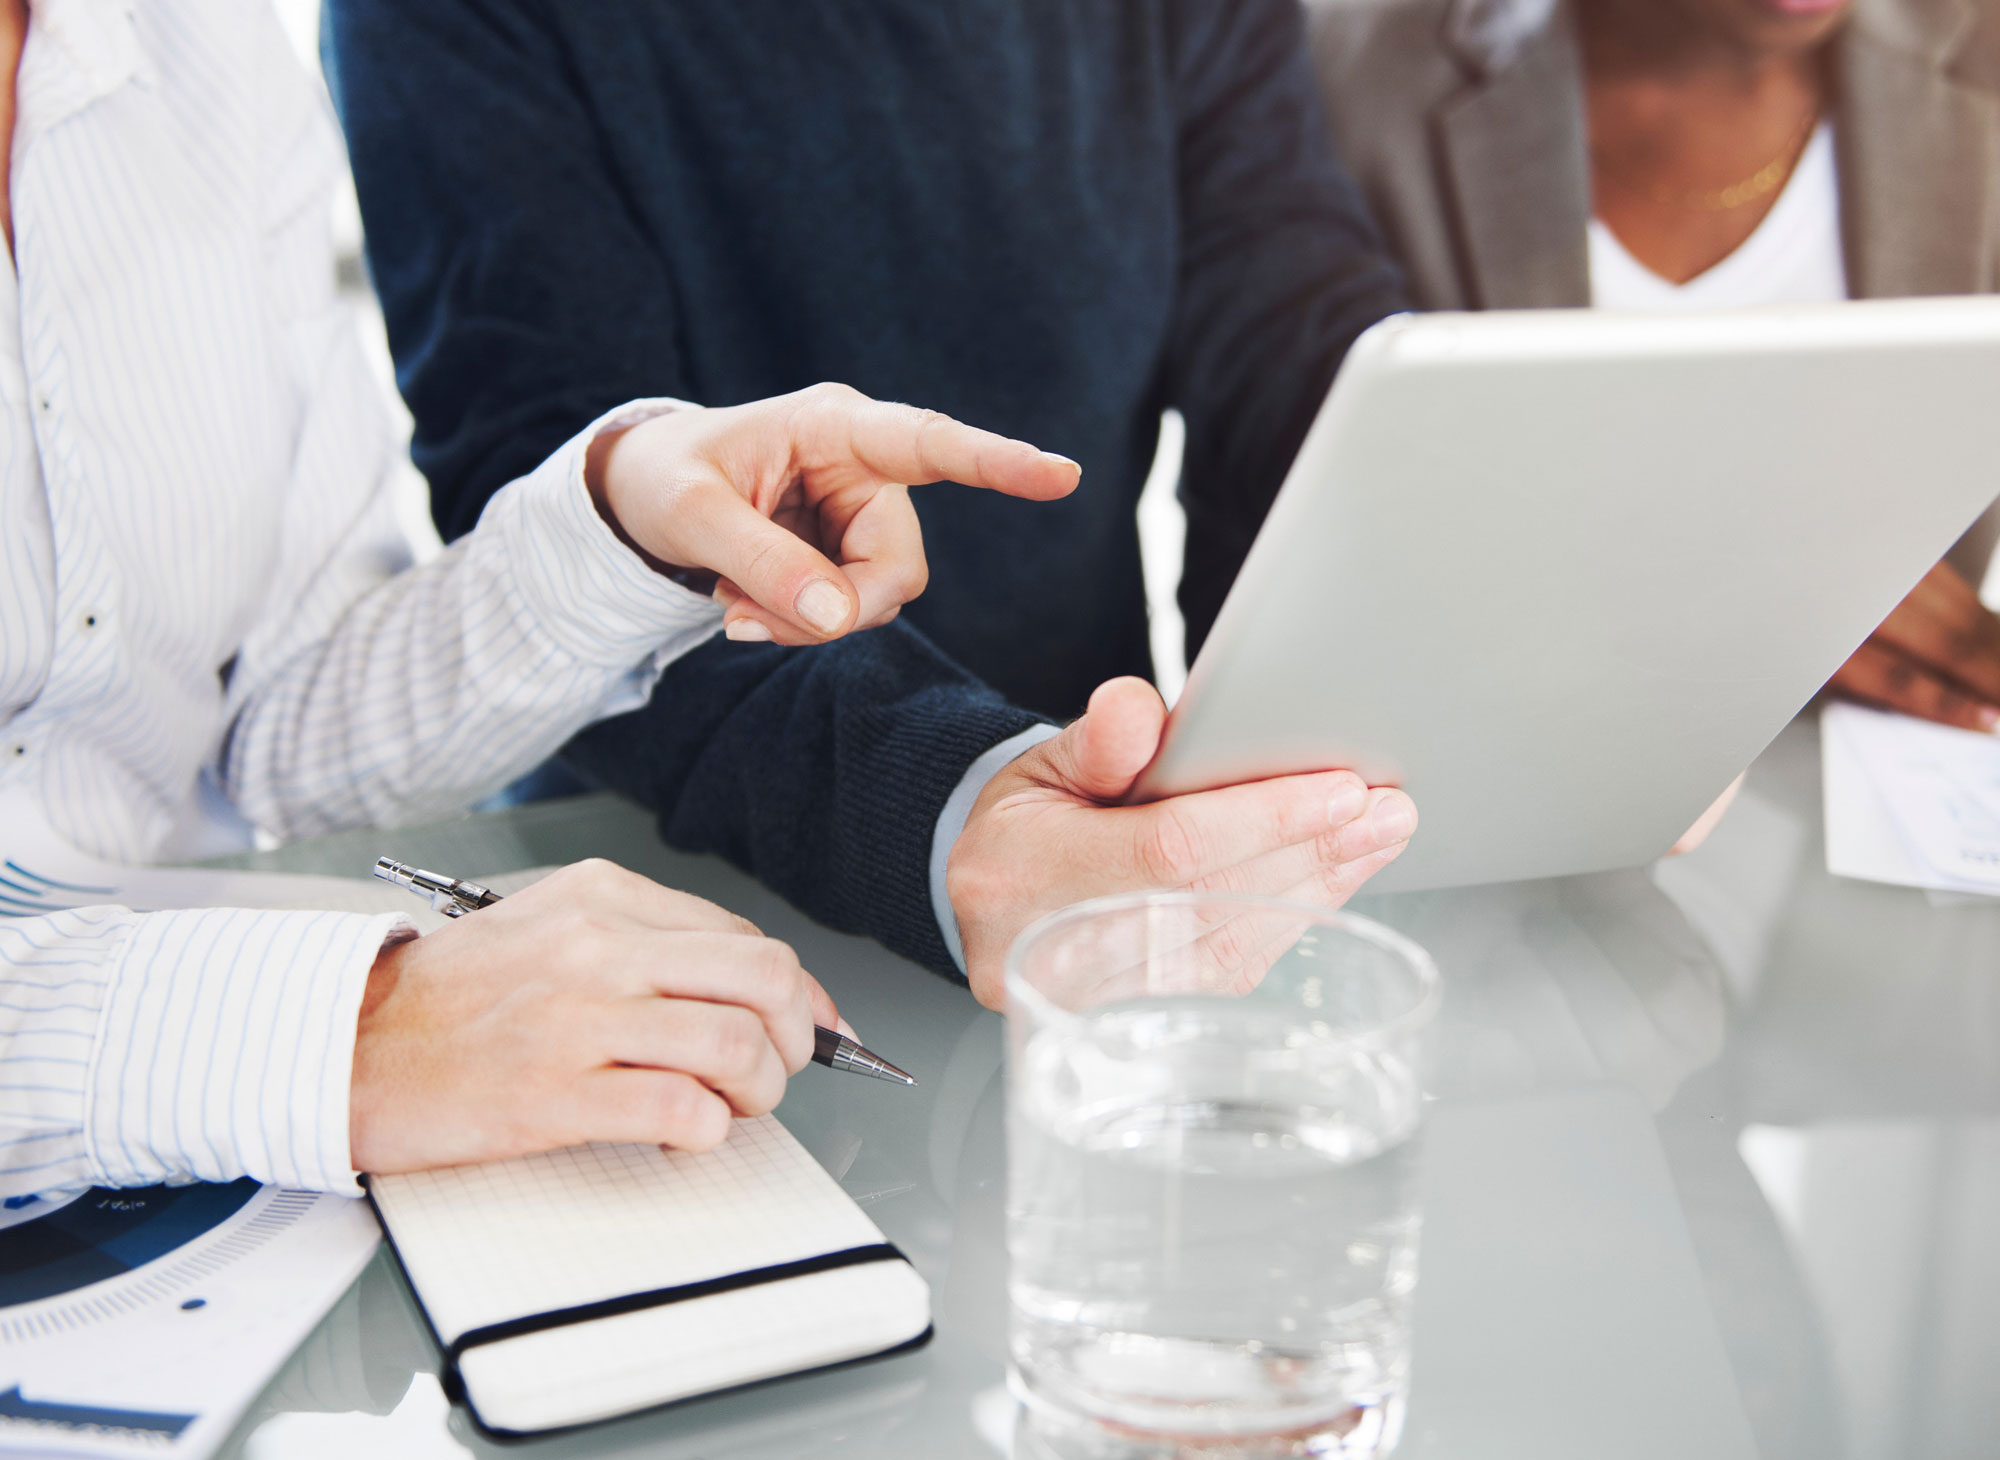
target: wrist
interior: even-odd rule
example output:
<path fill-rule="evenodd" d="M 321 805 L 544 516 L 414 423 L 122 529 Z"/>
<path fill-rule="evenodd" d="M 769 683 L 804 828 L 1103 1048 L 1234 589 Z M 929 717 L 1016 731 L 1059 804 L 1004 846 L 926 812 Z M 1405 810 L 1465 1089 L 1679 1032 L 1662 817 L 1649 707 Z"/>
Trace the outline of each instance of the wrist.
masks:
<path fill-rule="evenodd" d="M 583 466 L 584 484 L 597 513 L 621 543 L 655 571 L 671 575 L 677 566 L 659 559 L 639 543 L 627 529 L 618 509 L 618 499 L 624 494 L 613 489 L 614 478 L 622 486 L 625 474 L 616 464 L 619 460 L 618 450 L 639 428 L 635 426 L 615 426 L 602 431 L 593 438 L 586 449 Z"/>
<path fill-rule="evenodd" d="M 635 536 L 628 524 L 639 519 L 646 489 L 645 475 L 640 464 L 648 441 L 660 430 L 668 430 L 680 411 L 670 411 L 638 421 L 608 425 L 594 436 L 585 450 L 582 472 L 585 488 L 599 517 L 621 543 L 651 569 L 682 586 L 707 596 L 713 592 L 719 576 L 710 570 L 653 552 Z"/>
<path fill-rule="evenodd" d="M 384 1117 L 391 1112 L 394 1102 L 387 1092 L 387 1074 L 378 1036 L 403 976 L 406 960 L 416 938 L 406 932 L 383 945 L 370 968 L 358 1010 L 349 1085 L 349 1157 L 353 1170 L 368 1171 L 379 1166 Z"/>
<path fill-rule="evenodd" d="M 1053 724 L 1033 724 L 987 749 L 972 761 L 940 811 L 933 833 L 930 880 L 933 908 L 948 953 L 961 973 L 968 973 L 963 939 L 969 918 L 976 918 L 983 902 L 975 885 L 978 879 L 977 857 L 962 858 L 958 855 L 971 821 L 1004 792 L 1002 772 L 1030 749 L 1059 732 Z"/>

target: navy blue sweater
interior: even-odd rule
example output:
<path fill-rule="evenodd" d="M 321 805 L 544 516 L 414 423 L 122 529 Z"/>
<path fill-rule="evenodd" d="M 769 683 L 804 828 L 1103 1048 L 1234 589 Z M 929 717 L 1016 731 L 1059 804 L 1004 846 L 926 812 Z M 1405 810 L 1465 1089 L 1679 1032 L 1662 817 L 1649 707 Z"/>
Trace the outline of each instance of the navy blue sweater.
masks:
<path fill-rule="evenodd" d="M 942 411 L 1078 459 L 1083 486 L 1063 504 L 1029 504 L 942 484 L 917 493 L 933 577 L 900 626 L 804 652 L 716 642 L 673 667 L 648 709 L 587 731 L 568 753 L 588 774 L 646 800 L 675 844 L 725 852 L 814 915 L 945 967 L 924 880 L 931 823 L 970 759 L 1039 714 L 1073 715 L 1102 679 L 1150 670 L 1134 511 L 1166 405 L 1186 416 L 1189 550 L 1182 597 L 1196 636 L 1206 627 L 1345 349 L 1362 328 L 1400 305 L 1397 286 L 1354 191 L 1329 153 L 1294 0 L 331 0 L 329 52 L 368 229 L 368 251 L 441 529 L 467 531 L 491 495 L 608 407 L 638 395 L 732 404 L 831 379 Z"/>

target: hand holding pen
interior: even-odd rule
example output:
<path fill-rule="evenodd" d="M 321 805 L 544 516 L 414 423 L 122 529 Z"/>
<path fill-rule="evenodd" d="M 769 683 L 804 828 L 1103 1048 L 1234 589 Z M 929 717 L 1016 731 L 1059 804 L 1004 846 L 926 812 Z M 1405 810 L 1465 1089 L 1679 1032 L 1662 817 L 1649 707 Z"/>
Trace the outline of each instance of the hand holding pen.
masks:
<path fill-rule="evenodd" d="M 500 895 L 477 883 L 450 878 L 383 856 L 375 861 L 374 876 L 403 887 L 427 899 L 434 909 L 454 919 L 501 901 Z M 914 1087 L 916 1079 L 838 1031 L 816 1025 L 813 1061 L 828 1067 Z"/>
<path fill-rule="evenodd" d="M 819 1054 L 815 1027 L 836 1024 L 837 1008 L 790 947 L 722 908 L 598 859 L 560 868 L 534 884 L 419 937 L 393 939 L 378 948 L 361 989 L 345 976 L 326 990 L 360 1000 L 355 1012 L 347 1146 L 354 1170 L 383 1174 L 502 1159 L 591 1142 L 632 1142 L 703 1152 L 727 1140 L 737 1118 L 767 1114 L 784 1098 L 791 1078 Z M 372 937 L 380 923 L 354 929 Z"/>

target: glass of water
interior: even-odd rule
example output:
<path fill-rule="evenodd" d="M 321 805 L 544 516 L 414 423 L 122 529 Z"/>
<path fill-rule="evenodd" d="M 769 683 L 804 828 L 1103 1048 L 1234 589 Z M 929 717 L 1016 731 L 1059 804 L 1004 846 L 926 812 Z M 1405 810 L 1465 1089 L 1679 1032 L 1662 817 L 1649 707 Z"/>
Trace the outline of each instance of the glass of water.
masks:
<path fill-rule="evenodd" d="M 1367 919 L 1272 899 L 1185 893 L 1144 893 L 1085 902 L 1039 921 L 1011 949 L 1007 974 L 1011 1386 L 1026 1409 L 1016 1453 L 1107 1460 L 1383 1455 L 1400 1434 L 1420 1219 L 1415 1188 L 1428 1032 L 1440 998 L 1437 969 L 1418 945 Z"/>

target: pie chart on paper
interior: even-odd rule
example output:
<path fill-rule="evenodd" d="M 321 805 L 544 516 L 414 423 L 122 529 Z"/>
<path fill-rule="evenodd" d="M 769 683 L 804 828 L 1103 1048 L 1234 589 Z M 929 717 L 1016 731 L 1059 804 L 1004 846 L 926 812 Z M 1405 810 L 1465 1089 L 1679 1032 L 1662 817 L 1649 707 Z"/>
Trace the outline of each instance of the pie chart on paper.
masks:
<path fill-rule="evenodd" d="M 68 1198 L 12 1198 L 0 1204 L 0 1450 L 73 1455 L 199 1455 L 213 1448 L 263 1383 L 345 1287 L 374 1246 L 374 1222 L 362 1204 L 317 1194 L 244 1181 L 89 1191 Z"/>

